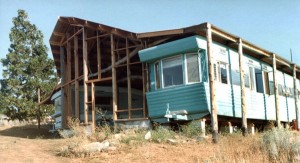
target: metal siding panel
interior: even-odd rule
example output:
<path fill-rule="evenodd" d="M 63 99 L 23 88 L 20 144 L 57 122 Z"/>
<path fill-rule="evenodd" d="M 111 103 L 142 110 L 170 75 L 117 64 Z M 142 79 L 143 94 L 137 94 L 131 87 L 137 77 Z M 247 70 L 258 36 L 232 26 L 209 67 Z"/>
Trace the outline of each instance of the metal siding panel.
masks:
<path fill-rule="evenodd" d="M 139 52 L 140 61 L 144 62 L 148 62 L 159 59 L 164 58 L 170 56 L 174 54 L 179 54 L 185 52 L 185 53 L 188 52 L 195 51 L 199 48 L 196 40 L 198 36 L 192 36 L 186 38 L 174 41 L 160 45 L 142 50 L 140 51 Z"/>
<path fill-rule="evenodd" d="M 166 112 L 166 104 L 169 103 L 170 109 L 170 111 L 183 110 L 187 110 L 188 114 L 208 112 L 208 108 L 207 104 L 205 87 L 203 83 L 196 83 L 198 84 L 184 85 L 171 88 L 166 88 L 158 91 L 152 92 L 148 92 L 147 95 L 148 109 L 149 113 L 149 117 L 153 119 L 160 118 L 164 117 L 164 116 Z"/>

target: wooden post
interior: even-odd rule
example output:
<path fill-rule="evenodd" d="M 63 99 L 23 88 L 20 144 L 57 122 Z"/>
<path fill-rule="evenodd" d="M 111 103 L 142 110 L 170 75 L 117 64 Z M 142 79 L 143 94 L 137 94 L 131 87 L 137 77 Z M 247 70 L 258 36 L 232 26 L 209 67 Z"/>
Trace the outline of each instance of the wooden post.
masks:
<path fill-rule="evenodd" d="M 131 85 L 131 76 L 130 63 L 130 59 L 128 45 L 128 38 L 126 38 L 126 50 L 127 62 L 126 67 L 127 65 L 127 79 L 128 95 L 128 118 L 131 119 L 131 115 L 132 103 Z"/>
<path fill-rule="evenodd" d="M 244 59 L 243 52 L 243 45 L 242 40 L 240 37 L 238 40 L 238 46 L 239 60 L 240 78 L 241 97 L 241 103 L 242 121 L 242 132 L 243 136 L 246 136 L 247 134 L 247 108 L 246 104 L 245 87 L 245 83 L 243 63 L 243 57 Z"/>
<path fill-rule="evenodd" d="M 94 133 L 95 129 L 95 124 L 96 126 L 95 119 L 95 96 L 94 98 L 95 94 L 95 89 L 94 82 L 92 82 L 91 85 L 91 89 L 92 103 L 92 130 Z"/>
<path fill-rule="evenodd" d="M 88 60 L 87 47 L 87 39 L 86 41 L 87 35 L 87 33 L 84 28 L 83 31 L 83 35 L 82 33 L 83 39 L 82 37 L 83 43 L 83 80 L 84 78 L 83 82 L 84 90 L 83 89 L 84 93 L 84 123 L 87 124 L 88 124 L 88 87 L 87 83 L 88 77 L 88 68 L 87 64 Z"/>
<path fill-rule="evenodd" d="M 62 119 L 62 126 L 63 128 L 67 128 L 67 117 L 65 105 L 65 100 L 66 102 L 65 96 L 65 92 L 64 87 L 61 87 L 61 103 Z M 65 59 L 64 51 L 64 47 L 62 45 L 60 48 L 60 64 L 61 80 L 61 85 L 64 85 L 65 81 L 65 63 L 64 59 Z"/>
<path fill-rule="evenodd" d="M 74 55 L 75 71 L 75 105 L 74 103 L 75 107 L 75 116 L 80 122 L 80 118 L 79 105 L 80 105 L 79 100 L 80 102 L 79 93 L 79 83 L 78 79 L 79 75 L 78 68 L 78 56 L 79 58 L 78 53 L 78 37 L 76 34 L 74 37 Z"/>
<path fill-rule="evenodd" d="M 40 125 L 41 121 L 41 118 L 40 105 L 39 106 L 40 100 L 40 89 L 39 87 L 37 92 L 38 96 L 38 104 L 37 108 L 38 106 L 37 110 L 38 114 L 37 112 L 38 124 L 38 129 L 40 129 L 41 123 Z"/>
<path fill-rule="evenodd" d="M 114 42 L 114 37 L 112 33 L 111 35 L 111 54 L 112 60 L 111 58 L 112 70 L 112 85 L 113 97 L 112 101 L 113 109 L 113 120 L 116 121 L 117 119 L 117 112 L 116 114 L 117 108 L 117 81 L 116 76 L 117 78 L 116 74 L 115 59 L 115 55 L 114 51 L 115 47 Z"/>
<path fill-rule="evenodd" d="M 72 73 L 71 75 L 71 45 L 70 41 L 67 41 L 67 72 L 66 70 L 67 75 L 66 80 L 67 78 L 67 83 L 68 83 L 70 84 L 66 85 L 67 95 L 67 115 L 68 117 L 72 117 L 72 107 L 71 100 L 72 102 L 71 89 L 71 85 L 70 81 L 72 80 L 71 77 Z M 68 39 L 70 38 L 69 34 L 67 34 Z"/>
<path fill-rule="evenodd" d="M 278 128 L 281 128 L 280 114 L 279 101 L 278 96 L 279 98 L 278 91 L 278 82 L 276 76 L 277 69 L 276 66 L 276 56 L 273 52 L 272 54 L 273 68 L 273 72 L 274 88 L 274 94 L 275 102 L 276 118 L 276 123 Z"/>
<path fill-rule="evenodd" d="M 296 65 L 294 64 L 292 65 L 293 71 L 293 76 L 294 92 L 295 107 L 296 113 L 296 126 L 298 131 L 300 128 L 300 122 L 299 103 L 298 87 L 297 83 L 298 81 L 297 82 L 296 71 Z"/>
<path fill-rule="evenodd" d="M 228 130 L 229 134 L 232 134 L 233 132 L 233 127 L 231 123 L 232 122 L 228 122 Z"/>
<path fill-rule="evenodd" d="M 201 133 L 201 137 L 205 137 L 206 133 L 205 128 L 205 123 L 206 119 L 204 118 L 202 119 L 200 119 L 200 127 Z"/>
<path fill-rule="evenodd" d="M 100 38 L 98 36 L 98 30 L 97 32 L 97 61 L 98 73 L 97 71 L 98 75 L 98 79 L 101 79 L 101 51 L 100 42 Z"/>
<path fill-rule="evenodd" d="M 145 64 L 143 62 L 142 64 L 142 77 L 143 91 L 143 118 L 146 118 L 146 111 L 147 107 L 146 102 L 146 86 L 147 88 L 146 84 L 147 85 L 146 81 L 145 77 L 146 79 L 145 74 L 146 74 L 145 71 L 145 67 L 144 69 Z"/>
<path fill-rule="evenodd" d="M 207 52 L 209 68 L 209 78 L 210 94 L 210 98 L 211 116 L 211 121 L 212 133 L 212 137 L 213 143 L 217 143 L 218 141 L 218 122 L 217 111 L 217 107 L 215 97 L 215 92 L 214 73 L 214 67 L 212 49 L 212 38 L 211 23 L 210 25 L 208 22 L 206 31 L 207 45 Z"/>

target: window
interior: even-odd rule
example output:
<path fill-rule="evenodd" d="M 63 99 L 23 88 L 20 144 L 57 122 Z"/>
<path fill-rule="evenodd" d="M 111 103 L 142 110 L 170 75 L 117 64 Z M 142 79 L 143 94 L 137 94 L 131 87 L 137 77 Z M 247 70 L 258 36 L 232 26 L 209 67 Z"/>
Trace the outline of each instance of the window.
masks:
<path fill-rule="evenodd" d="M 240 86 L 240 72 L 237 70 L 231 70 L 231 75 L 232 81 L 230 82 L 234 85 Z"/>
<path fill-rule="evenodd" d="M 162 60 L 163 77 L 163 81 L 164 85 L 162 86 L 167 87 L 172 86 L 179 85 L 183 84 L 183 75 L 182 64 L 182 60 L 181 55 L 175 57 Z"/>
<path fill-rule="evenodd" d="M 160 87 L 160 69 L 159 62 L 156 62 L 155 65 L 155 79 L 156 89 L 159 89 Z"/>
<path fill-rule="evenodd" d="M 254 77 L 253 70 L 254 72 L 253 68 L 254 69 L 253 67 L 249 67 L 249 75 L 250 79 L 249 80 L 250 84 L 249 82 L 250 88 L 250 90 L 254 90 Z"/>
<path fill-rule="evenodd" d="M 255 68 L 255 75 L 256 87 L 256 91 L 260 93 L 264 93 L 264 89 L 263 78 L 262 71 L 259 69 Z"/>
<path fill-rule="evenodd" d="M 225 63 L 219 63 L 219 67 L 220 77 L 219 75 L 221 83 L 227 84 L 228 83 L 228 79 L 227 66 Z"/>
<path fill-rule="evenodd" d="M 269 79 L 268 72 L 263 71 L 265 72 L 263 72 L 264 74 L 265 88 L 265 92 L 266 94 L 270 94 L 269 83 Z"/>
<path fill-rule="evenodd" d="M 199 82 L 200 80 L 199 69 L 198 54 L 186 54 L 186 63 L 187 81 L 188 83 L 192 83 Z"/>

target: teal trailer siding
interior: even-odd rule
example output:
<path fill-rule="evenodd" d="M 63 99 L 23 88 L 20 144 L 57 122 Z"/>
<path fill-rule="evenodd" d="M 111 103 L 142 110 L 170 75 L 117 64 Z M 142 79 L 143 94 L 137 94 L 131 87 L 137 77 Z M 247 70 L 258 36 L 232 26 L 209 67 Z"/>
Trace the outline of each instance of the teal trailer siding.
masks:
<path fill-rule="evenodd" d="M 192 36 L 187 38 L 179 40 L 178 40 L 164 44 L 139 51 L 139 56 L 141 61 L 144 62 L 149 62 L 154 61 L 160 58 L 165 58 L 171 56 L 175 54 L 185 53 L 190 52 L 197 51 L 199 48 L 197 40 L 201 38 L 196 36 Z"/>
<path fill-rule="evenodd" d="M 150 92 L 146 92 L 149 116 L 152 120 L 162 122 L 167 122 L 167 118 L 164 118 L 168 102 L 171 111 L 182 110 L 187 110 L 188 114 L 189 120 L 200 118 L 210 113 L 210 96 L 208 80 L 208 70 L 206 54 L 206 42 L 205 38 L 198 36 L 192 36 L 186 38 L 143 50 L 139 52 L 140 60 L 149 64 Z M 215 64 L 223 63 L 228 65 L 228 83 L 224 84 L 216 80 L 216 99 L 218 110 L 218 115 L 237 118 L 241 118 L 241 92 L 239 84 L 240 81 L 238 59 L 238 53 L 230 48 L 213 41 L 213 52 L 215 60 Z M 246 93 L 247 118 L 261 120 L 276 120 L 275 102 L 274 93 L 266 94 L 257 92 L 257 87 L 256 74 L 252 80 L 253 87 L 250 91 L 250 72 L 249 67 L 255 74 L 257 70 L 261 71 L 263 84 L 259 83 L 259 88 L 266 92 L 266 83 L 264 73 L 268 74 L 269 89 L 273 91 L 273 79 L 271 66 L 246 54 L 244 56 L 244 69 L 248 85 L 245 89 Z M 159 73 L 162 74 L 161 68 L 161 60 L 168 57 L 180 54 L 182 55 L 187 53 L 198 51 L 200 64 L 199 66 L 201 79 L 199 83 L 188 84 L 185 79 L 183 84 L 171 87 L 155 89 L 155 75 L 154 64 L 158 62 L 160 67 Z M 293 97 L 285 96 L 281 94 L 279 97 L 280 113 L 280 119 L 284 122 L 290 122 L 296 118 L 295 101 Z M 293 81 L 292 77 L 278 70 L 276 75 L 278 82 L 282 87 L 283 92 L 289 88 L 293 88 Z M 185 62 L 183 62 L 183 67 L 185 66 Z M 217 69 L 214 71 L 220 73 Z M 185 70 L 182 75 L 185 76 Z M 161 79 L 161 86 L 163 85 Z"/>
<path fill-rule="evenodd" d="M 208 106 L 208 102 L 206 97 L 207 91 L 207 84 L 203 83 L 196 83 L 198 84 L 183 85 L 159 90 L 152 92 L 147 92 L 146 96 L 147 98 L 147 102 L 149 110 L 149 116 L 152 120 L 157 121 L 168 121 L 164 116 L 166 113 L 166 106 L 169 102 L 170 111 L 185 110 L 191 115 L 196 114 L 209 114 Z"/>

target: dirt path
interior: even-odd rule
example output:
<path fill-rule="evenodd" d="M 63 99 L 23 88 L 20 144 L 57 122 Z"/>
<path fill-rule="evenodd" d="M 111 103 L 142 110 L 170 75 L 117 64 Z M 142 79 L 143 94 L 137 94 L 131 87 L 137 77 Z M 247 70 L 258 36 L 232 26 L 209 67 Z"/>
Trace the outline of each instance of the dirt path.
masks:
<path fill-rule="evenodd" d="M 14 127 L 10 128 L 6 127 L 0 127 L 0 163 L 21 162 L 39 163 L 44 162 L 69 162 L 72 160 L 65 158 L 56 156 L 56 154 L 60 147 L 63 142 L 63 139 L 49 139 L 49 135 L 42 135 L 49 130 L 44 128 L 40 131 L 36 129 L 36 126 L 22 126 L 18 127 Z"/>
<path fill-rule="evenodd" d="M 49 163 L 88 162 L 103 162 L 107 163 L 114 162 L 120 163 L 127 162 L 133 163 L 134 162 L 140 163 L 141 162 L 256 162 L 266 162 L 266 157 L 261 154 L 258 149 L 258 146 L 252 143 L 258 142 L 257 141 L 256 137 L 250 137 L 245 138 L 239 137 L 225 137 L 221 139 L 219 144 L 213 144 L 208 140 L 197 142 L 190 142 L 173 145 L 166 143 L 159 143 L 148 142 L 137 145 L 133 145 L 121 143 L 118 145 L 116 150 L 100 152 L 88 157 L 82 158 L 71 158 L 58 156 L 57 154 L 63 146 L 67 144 L 66 140 L 53 138 L 49 133 L 49 128 L 43 128 L 39 130 L 34 125 L 28 126 L 10 127 L 8 128 L 0 127 L 0 163 L 16 163 L 20 162 L 31 163 Z"/>

